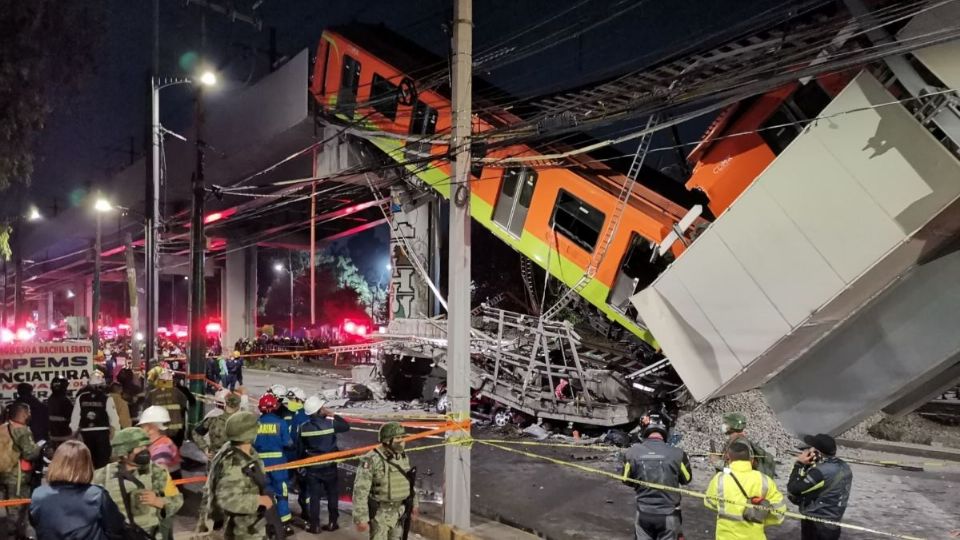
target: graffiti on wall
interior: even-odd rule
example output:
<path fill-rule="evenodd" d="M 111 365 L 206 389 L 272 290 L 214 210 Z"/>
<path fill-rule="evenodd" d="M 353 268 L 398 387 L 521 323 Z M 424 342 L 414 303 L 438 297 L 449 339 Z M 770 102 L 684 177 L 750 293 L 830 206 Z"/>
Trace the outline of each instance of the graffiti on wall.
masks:
<path fill-rule="evenodd" d="M 392 204 L 391 221 L 391 266 L 392 270 L 390 292 L 390 318 L 412 318 L 425 317 L 429 312 L 430 293 L 426 283 L 418 274 L 414 265 L 410 260 L 405 250 L 425 264 L 429 256 L 429 205 L 424 204 L 405 213 L 399 204 Z"/>

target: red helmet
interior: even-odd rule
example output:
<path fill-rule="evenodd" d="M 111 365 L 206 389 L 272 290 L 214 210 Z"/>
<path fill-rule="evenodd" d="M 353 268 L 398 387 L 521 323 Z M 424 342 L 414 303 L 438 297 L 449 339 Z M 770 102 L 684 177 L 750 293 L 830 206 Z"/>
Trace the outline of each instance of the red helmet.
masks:
<path fill-rule="evenodd" d="M 258 406 L 259 410 L 263 413 L 270 413 L 276 411 L 279 407 L 279 402 L 277 397 L 270 393 L 266 393 L 259 399 Z"/>

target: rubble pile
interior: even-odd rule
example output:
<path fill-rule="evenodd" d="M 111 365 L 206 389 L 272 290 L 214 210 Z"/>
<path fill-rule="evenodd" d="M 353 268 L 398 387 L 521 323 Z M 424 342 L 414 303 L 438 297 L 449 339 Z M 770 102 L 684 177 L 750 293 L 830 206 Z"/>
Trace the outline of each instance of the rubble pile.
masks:
<path fill-rule="evenodd" d="M 956 426 L 947 426 L 927 419 L 915 413 L 899 418 L 888 416 L 882 413 L 878 413 L 869 417 L 840 436 L 842 438 L 865 441 L 883 440 L 897 442 L 960 448 L 960 429 Z"/>
<path fill-rule="evenodd" d="M 776 416 L 767 404 L 761 392 L 754 390 L 746 392 L 718 398 L 680 415 L 675 428 L 682 436 L 679 446 L 689 453 L 706 453 L 710 451 L 710 442 L 714 441 L 717 450 L 722 447 L 725 437 L 722 431 L 722 415 L 731 412 L 739 412 L 745 414 L 748 420 L 746 432 L 751 440 L 778 456 L 782 456 L 794 453 L 799 442 L 793 435 L 784 430 Z"/>

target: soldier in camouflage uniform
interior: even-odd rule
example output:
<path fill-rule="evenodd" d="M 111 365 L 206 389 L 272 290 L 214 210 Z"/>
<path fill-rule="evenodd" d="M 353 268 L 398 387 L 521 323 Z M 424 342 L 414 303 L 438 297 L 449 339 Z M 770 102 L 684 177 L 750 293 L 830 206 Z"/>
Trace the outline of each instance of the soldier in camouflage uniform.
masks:
<path fill-rule="evenodd" d="M 357 472 L 353 492 L 353 519 L 358 531 L 363 532 L 369 528 L 370 540 L 401 540 L 405 513 L 404 501 L 410 496 L 413 490 L 407 475 L 411 468 L 409 461 L 404 451 L 404 428 L 395 421 L 383 425 L 379 431 L 380 446 L 363 457 Z M 414 493 L 413 508 L 415 513 L 418 502 Z"/>
<path fill-rule="evenodd" d="M 743 441 L 750 447 L 751 451 L 753 468 L 771 478 L 776 478 L 776 464 L 775 457 L 760 446 L 749 439 L 745 432 L 747 419 L 744 414 L 737 412 L 723 414 L 723 431 L 728 438 L 722 450 L 721 455 L 726 457 L 727 451 L 734 442 Z M 718 471 L 723 469 L 723 463 L 715 462 L 715 467 Z"/>
<path fill-rule="evenodd" d="M 113 462 L 94 472 L 93 483 L 103 485 L 128 522 L 132 523 L 141 528 L 154 538 L 160 538 L 170 529 L 161 527 L 161 523 L 165 521 L 170 522 L 183 505 L 184 499 L 166 469 L 151 462 L 149 450 L 149 437 L 143 429 L 131 426 L 120 431 L 111 440 Z M 128 497 L 125 503 L 120 486 L 121 477 Z M 132 516 L 127 513 L 128 503 Z"/>
<path fill-rule="evenodd" d="M 209 498 L 198 525 L 197 533 L 206 533 L 210 531 L 209 520 L 224 522 L 223 535 L 228 540 L 263 540 L 267 539 L 266 524 L 261 508 L 270 509 L 274 504 L 273 497 L 268 494 L 261 495 L 260 488 L 245 468 L 253 466 L 255 474 L 264 477 L 263 463 L 251 444 L 257 436 L 258 425 L 257 416 L 244 410 L 232 415 L 226 424 L 226 435 L 229 441 L 216 455 L 210 465 L 209 475 L 205 488 Z"/>
<path fill-rule="evenodd" d="M 12 450 L 17 456 L 17 462 L 11 470 L 0 473 L 0 483 L 5 491 L 5 499 L 29 499 L 31 495 L 31 487 L 32 467 L 29 463 L 39 455 L 40 449 L 35 443 L 29 426 L 30 418 L 30 407 L 24 402 L 15 402 L 9 406 L 9 422 L 0 425 L 0 429 L 9 430 L 9 434 L 12 441 Z M 9 517 L 12 513 L 15 517 L 14 529 L 16 538 L 29 538 L 26 534 L 26 514 L 28 507 L 23 505 L 6 509 Z M 7 537 L 0 531 L 0 537 Z"/>
<path fill-rule="evenodd" d="M 205 419 L 192 430 L 192 438 L 199 448 L 205 452 L 211 459 L 228 441 L 226 434 L 226 423 L 231 416 L 238 411 L 241 403 L 241 395 L 230 392 L 224 396 L 224 410 L 222 414 L 211 416 Z"/>

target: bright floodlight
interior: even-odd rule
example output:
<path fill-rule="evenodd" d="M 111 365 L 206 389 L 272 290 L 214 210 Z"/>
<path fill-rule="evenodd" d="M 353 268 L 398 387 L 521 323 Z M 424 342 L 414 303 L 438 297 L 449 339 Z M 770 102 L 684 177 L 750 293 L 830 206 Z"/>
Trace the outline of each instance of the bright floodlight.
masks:
<path fill-rule="evenodd" d="M 206 71 L 201 74 L 199 79 L 201 83 L 205 86 L 212 86 L 216 85 L 217 81 L 216 74 L 211 71 Z"/>
<path fill-rule="evenodd" d="M 71 290 L 68 290 L 66 293 L 67 298 L 73 298 L 75 297 L 75 293 Z"/>
<path fill-rule="evenodd" d="M 388 262 L 385 266 L 385 268 L 387 271 L 391 271 L 392 269 L 392 265 L 389 263 Z"/>
<path fill-rule="evenodd" d="M 143 333 L 139 332 L 137 332 L 134 337 L 135 340 L 138 341 L 143 341 L 144 337 Z"/>
<path fill-rule="evenodd" d="M 36 206 L 31 206 L 28 213 L 27 217 L 28 221 L 36 221 L 42 218 L 42 216 L 39 210 Z"/>
<path fill-rule="evenodd" d="M 280 272 L 284 271 L 284 267 L 282 264 L 278 263 L 277 262 L 274 266 L 274 270 L 278 272 Z"/>
<path fill-rule="evenodd" d="M 108 212 L 112 210 L 112 206 L 107 200 L 102 198 L 98 198 L 95 202 L 94 209 L 98 212 Z"/>

